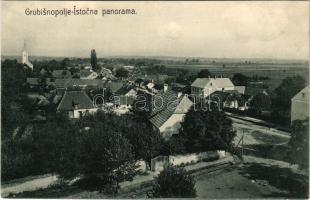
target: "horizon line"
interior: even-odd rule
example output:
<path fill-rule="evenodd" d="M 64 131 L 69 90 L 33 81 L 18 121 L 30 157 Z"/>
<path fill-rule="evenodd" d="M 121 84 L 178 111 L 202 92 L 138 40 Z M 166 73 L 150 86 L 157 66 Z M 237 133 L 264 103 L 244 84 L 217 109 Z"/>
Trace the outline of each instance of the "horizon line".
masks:
<path fill-rule="evenodd" d="M 97 58 L 101 59 L 104 58 L 166 58 L 185 59 L 191 58 L 200 59 L 204 59 L 208 60 L 209 59 L 222 59 L 243 60 L 247 59 L 252 60 L 275 60 L 282 61 L 280 60 L 287 61 L 289 60 L 294 61 L 309 61 L 309 58 L 276 58 L 256 57 L 213 57 L 193 56 L 170 56 L 154 55 L 150 56 L 144 55 L 120 55 L 100 56 L 97 55 Z M 90 56 L 61 56 L 55 55 L 57 56 L 39 55 L 29 55 L 29 57 L 37 57 L 56 58 L 90 58 Z M 19 57 L 22 55 L 18 55 L 14 54 L 15 55 L 1 55 L 1 57 Z"/>

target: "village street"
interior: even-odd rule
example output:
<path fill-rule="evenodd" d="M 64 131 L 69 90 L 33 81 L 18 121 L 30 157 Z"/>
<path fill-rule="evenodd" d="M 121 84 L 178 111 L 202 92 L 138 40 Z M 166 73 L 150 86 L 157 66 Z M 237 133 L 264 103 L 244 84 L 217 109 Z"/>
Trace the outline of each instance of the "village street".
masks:
<path fill-rule="evenodd" d="M 273 197 L 277 198 L 304 197 L 307 193 L 307 186 L 306 181 L 308 180 L 306 172 L 298 170 L 297 166 L 277 159 L 269 159 L 265 157 L 276 157 L 281 154 L 274 151 L 266 155 L 266 151 L 260 152 L 255 150 L 261 150 L 260 147 L 273 146 L 280 146 L 287 143 L 289 140 L 289 133 L 254 124 L 250 122 L 237 119 L 233 119 L 233 126 L 237 133 L 234 143 L 237 144 L 244 133 L 243 147 L 254 150 L 255 151 L 245 151 L 244 162 L 241 164 L 211 172 L 207 171 L 196 176 L 196 182 L 197 198 L 262 198 Z M 131 197 L 141 198 L 146 197 L 145 192 L 130 196 Z M 254 154 L 253 156 L 247 155 L 247 153 Z"/>
<path fill-rule="evenodd" d="M 237 144 L 244 133 L 243 147 L 252 150 L 250 151 L 244 150 L 244 162 L 240 165 L 212 173 L 205 174 L 197 177 L 196 182 L 197 196 L 200 198 L 263 198 L 272 197 L 276 198 L 303 197 L 304 199 L 307 192 L 307 185 L 308 177 L 306 173 L 299 170 L 296 165 L 292 165 L 287 162 L 280 161 L 284 155 L 279 152 L 283 148 L 278 149 L 274 147 L 279 147 L 288 142 L 290 137 L 288 133 L 274 129 L 270 129 L 267 127 L 256 125 L 250 122 L 233 118 L 233 126 L 237 133 L 234 143 Z M 267 148 L 271 146 L 274 148 Z"/>
<path fill-rule="evenodd" d="M 222 169 L 212 172 L 207 171 L 199 173 L 196 177 L 196 182 L 197 198 L 265 198 L 269 197 L 280 198 L 299 197 L 303 198 L 307 193 L 307 185 L 308 177 L 307 173 L 298 169 L 296 165 L 291 165 L 290 163 L 281 161 L 281 153 L 277 152 L 277 148 L 268 155 L 265 151 L 259 152 L 262 148 L 266 148 L 266 146 L 280 146 L 287 143 L 289 140 L 289 133 L 274 129 L 269 128 L 264 126 L 256 125 L 250 122 L 237 119 L 233 119 L 233 124 L 234 128 L 237 132 L 237 136 L 234 141 L 237 145 L 244 132 L 244 139 L 243 143 L 244 147 L 255 151 L 245 151 L 244 162 L 241 164 L 230 167 L 226 167 Z M 142 198 L 146 197 L 145 192 L 132 193 L 131 198 Z M 268 159 L 267 156 L 275 158 L 273 159 Z M 245 155 L 248 153 L 253 155 Z M 122 194 L 120 197 L 124 197 Z"/>

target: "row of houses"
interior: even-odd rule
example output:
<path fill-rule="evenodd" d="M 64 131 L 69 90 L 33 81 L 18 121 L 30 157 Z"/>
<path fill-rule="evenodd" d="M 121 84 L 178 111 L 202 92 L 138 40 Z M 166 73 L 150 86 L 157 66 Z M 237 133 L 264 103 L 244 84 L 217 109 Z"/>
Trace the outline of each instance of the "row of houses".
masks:
<path fill-rule="evenodd" d="M 133 106 L 137 106 L 137 101 L 144 103 L 148 114 L 148 119 L 153 126 L 155 130 L 159 131 L 163 137 L 168 138 L 173 135 L 178 133 L 181 123 L 189 109 L 195 104 L 195 97 L 202 98 L 204 103 L 216 102 L 216 98 L 221 98 L 220 105 L 223 108 L 229 108 L 244 111 L 248 109 L 251 98 L 257 94 L 263 94 L 268 95 L 265 90 L 254 88 L 253 89 L 234 85 L 229 78 L 197 78 L 190 86 L 190 94 L 183 91 L 186 85 L 176 84 L 171 85 L 159 83 L 152 80 L 120 81 L 106 81 L 99 79 L 66 79 L 46 80 L 47 84 L 55 88 L 56 97 L 58 97 L 58 101 L 54 101 L 57 106 L 57 112 L 63 112 L 67 113 L 69 117 L 73 119 L 78 118 L 84 115 L 95 113 L 99 109 L 106 109 L 108 108 L 118 114 L 128 113 Z M 96 102 L 99 93 L 92 94 L 92 91 L 102 90 L 103 96 L 105 90 L 110 92 L 108 101 L 99 96 L 99 103 Z M 34 87 L 39 86 L 40 80 L 31 78 L 26 81 Z M 142 96 L 145 98 L 138 99 Z"/>

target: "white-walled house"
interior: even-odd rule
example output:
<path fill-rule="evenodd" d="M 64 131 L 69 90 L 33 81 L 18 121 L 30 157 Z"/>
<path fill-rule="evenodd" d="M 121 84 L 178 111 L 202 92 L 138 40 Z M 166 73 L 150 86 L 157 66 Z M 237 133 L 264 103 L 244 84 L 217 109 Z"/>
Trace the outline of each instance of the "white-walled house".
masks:
<path fill-rule="evenodd" d="M 99 109 L 94 106 L 93 102 L 87 94 L 83 91 L 66 91 L 63 96 L 57 108 L 57 112 L 62 112 L 67 113 L 70 119 L 77 119 L 84 115 L 93 114 Z"/>
<path fill-rule="evenodd" d="M 177 133 L 178 135 L 181 124 L 180 124 L 183 120 L 186 114 L 192 106 L 193 102 L 189 99 L 187 95 L 183 95 L 176 93 L 171 90 L 166 90 L 163 92 L 155 95 L 154 101 L 159 100 L 153 104 L 158 106 L 153 110 L 149 119 L 153 126 L 155 128 L 158 130 L 163 138 L 168 138 Z"/>
<path fill-rule="evenodd" d="M 208 96 L 214 92 L 217 91 L 222 91 L 233 90 L 235 89 L 234 85 L 229 78 L 197 78 L 191 85 L 191 94 L 196 96 L 197 97 L 203 97 L 203 98 Z"/>
<path fill-rule="evenodd" d="M 303 120 L 309 118 L 309 86 L 307 86 L 294 96 L 291 100 L 291 122 L 293 122 L 295 120 Z"/>

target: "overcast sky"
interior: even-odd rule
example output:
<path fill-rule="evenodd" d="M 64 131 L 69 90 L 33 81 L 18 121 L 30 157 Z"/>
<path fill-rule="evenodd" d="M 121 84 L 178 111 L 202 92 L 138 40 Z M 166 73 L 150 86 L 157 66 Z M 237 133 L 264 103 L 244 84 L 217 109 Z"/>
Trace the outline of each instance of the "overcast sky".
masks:
<path fill-rule="evenodd" d="M 51 2 L 30 1 L 21 2 L 3 1 L 2 6 L 2 55 L 19 55 L 23 46 L 23 40 L 26 39 L 30 55 L 73 57 L 78 56 L 85 57 L 90 55 L 90 50 L 94 48 L 99 57 L 110 56 L 159 56 L 239 58 L 270 58 L 307 59 L 309 54 L 309 6 L 308 2 L 297 2 L 291 1 L 281 2 L 277 1 L 269 2 L 162 2 Z M 72 9 L 74 4 L 79 8 L 91 8 L 100 10 L 104 8 L 135 8 L 138 14 L 134 15 L 112 16 L 71 16 L 67 17 L 39 16 L 25 16 L 25 8 L 35 9 L 39 8 L 60 9 L 66 7 Z"/>

